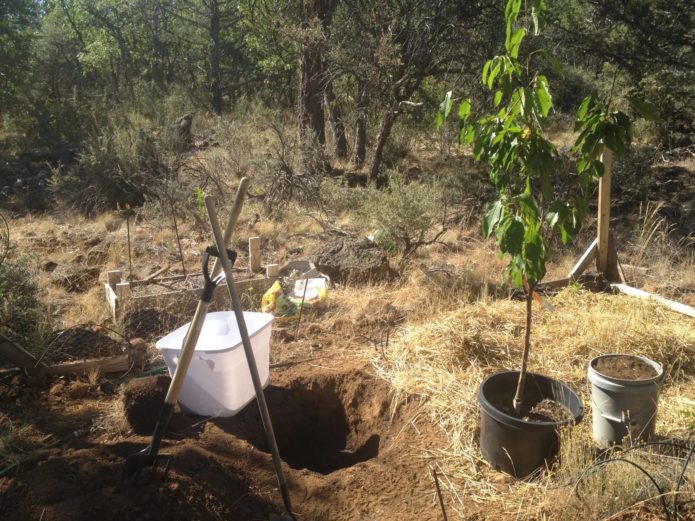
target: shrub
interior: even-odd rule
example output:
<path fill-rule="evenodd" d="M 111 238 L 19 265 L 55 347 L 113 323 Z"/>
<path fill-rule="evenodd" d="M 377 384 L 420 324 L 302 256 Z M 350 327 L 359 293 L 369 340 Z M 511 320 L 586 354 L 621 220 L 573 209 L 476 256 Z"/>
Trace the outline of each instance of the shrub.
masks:
<path fill-rule="evenodd" d="M 41 301 L 40 292 L 33 273 L 29 266 L 30 260 L 25 257 L 12 262 L 6 260 L 0 267 L 0 326 L 9 330 L 19 337 L 34 339 L 46 323 L 46 308 Z"/>
<path fill-rule="evenodd" d="M 386 249 L 395 249 L 402 254 L 401 266 L 405 264 L 420 247 L 435 243 L 446 230 L 447 207 L 444 203 L 444 192 L 438 185 L 431 183 L 405 182 L 397 175 L 390 175 L 388 188 L 380 190 L 371 187 L 365 209 L 368 223 L 376 228 L 374 235 L 376 241 Z"/>

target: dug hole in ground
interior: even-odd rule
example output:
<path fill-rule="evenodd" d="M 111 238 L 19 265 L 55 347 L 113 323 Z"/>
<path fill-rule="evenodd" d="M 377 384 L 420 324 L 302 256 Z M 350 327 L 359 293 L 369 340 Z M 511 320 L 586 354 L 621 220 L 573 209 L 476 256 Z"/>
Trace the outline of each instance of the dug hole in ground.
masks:
<path fill-rule="evenodd" d="M 300 326 L 274 324 L 271 359 L 270 387 L 266 390 L 295 507 L 301 519 L 333 520 L 364 519 L 443 519 L 430 468 L 436 468 L 449 520 L 508 520 L 663 519 L 663 513 L 645 476 L 626 468 L 610 467 L 581 484 L 581 501 L 573 494 L 573 484 L 598 454 L 592 438 L 587 361 L 604 353 L 637 353 L 663 364 L 665 375 L 654 432 L 661 438 L 692 439 L 695 363 L 695 332 L 692 320 L 647 301 L 570 287 L 547 299 L 554 309 L 537 308 L 529 370 L 570 384 L 587 408 L 585 420 L 562 438 L 559 466 L 523 482 L 493 470 L 482 458 L 479 446 L 480 416 L 476 396 L 481 381 L 494 372 L 518 368 L 524 331 L 524 303 L 512 300 L 498 284 L 501 266 L 491 245 L 480 241 L 478 225 L 448 233 L 441 244 L 429 246 L 402 277 L 387 283 L 337 286 L 319 310 L 305 315 Z M 220 420 L 175 413 L 162 452 L 175 455 L 168 481 L 125 491 L 117 489 L 125 457 L 149 444 L 153 424 L 137 427 L 124 419 L 140 400 L 133 400 L 124 412 L 122 393 L 133 373 L 39 378 L 14 377 L 0 387 L 3 462 L 22 461 L 17 471 L 0 478 L 0 514 L 3 519 L 240 519 L 263 520 L 282 511 L 276 480 L 253 404 L 239 417 Z M 83 323 L 90 313 L 105 311 L 101 283 L 77 297 L 53 288 L 51 295 L 64 307 L 67 324 Z M 174 316 L 174 310 L 149 309 L 128 327 L 152 343 L 191 318 Z M 100 233 L 99 225 L 85 220 L 69 226 L 46 219 L 43 225 L 59 234 L 63 245 L 81 245 Z M 670 270 L 653 291 L 680 299 L 692 284 L 692 269 Z M 140 378 L 152 401 L 142 406 L 140 420 L 155 420 L 169 379 L 159 376 L 157 385 Z M 56 248 L 48 232 L 40 237 L 27 235 L 26 242 L 46 257 Z M 302 243 L 308 256 L 324 242 L 319 233 L 312 239 L 291 239 L 285 247 Z M 565 276 L 576 257 L 575 253 L 552 267 L 548 278 Z M 78 429 L 83 435 L 67 444 L 45 450 L 43 446 Z M 692 465 L 679 495 L 686 501 L 694 497 Z M 27 219 L 13 223 L 18 235 L 36 232 L 36 223 Z M 675 483 L 677 469 L 660 465 L 663 484 Z M 94 345 L 106 345 L 101 336 L 81 326 L 80 333 Z M 307 457 L 306 447 L 318 447 L 330 454 L 318 462 Z M 162 245 L 145 234 L 134 251 Z M 327 389 L 319 396 L 339 396 L 322 402 L 305 389 Z M 288 416 L 277 411 L 279 399 L 296 413 Z M 190 266 L 197 265 L 197 246 L 191 245 Z M 300 225 L 312 231 L 312 220 L 298 218 Z M 124 245 L 125 229 L 112 233 Z M 329 411 L 320 417 L 305 415 L 316 410 Z"/>

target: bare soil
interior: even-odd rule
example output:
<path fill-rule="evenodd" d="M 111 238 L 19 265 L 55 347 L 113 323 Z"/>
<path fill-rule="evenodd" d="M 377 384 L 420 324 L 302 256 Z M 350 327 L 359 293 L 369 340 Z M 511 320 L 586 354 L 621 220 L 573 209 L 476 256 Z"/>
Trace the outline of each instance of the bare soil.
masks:
<path fill-rule="evenodd" d="M 572 420 L 573 416 L 571 412 L 567 407 L 560 403 L 551 399 L 546 398 L 534 405 L 525 419 L 529 421 L 552 422 L 556 422 L 558 423 Z"/>
<path fill-rule="evenodd" d="M 614 355 L 610 356 L 603 356 L 592 362 L 594 369 L 603 375 L 613 378 L 625 380 L 645 380 L 656 377 L 658 373 L 653 367 L 642 360 L 633 356 L 627 355 Z"/>
<path fill-rule="evenodd" d="M 253 402 L 236 417 L 208 419 L 176 412 L 161 452 L 174 456 L 167 481 L 146 482 L 134 487 L 118 487 L 124 458 L 148 445 L 149 435 L 106 436 L 88 428 L 94 425 L 94 410 L 107 401 L 95 385 L 81 403 L 80 413 L 71 415 L 75 402 L 59 392 L 48 393 L 48 385 L 39 390 L 27 389 L 23 396 L 5 397 L 46 411 L 36 419 L 38 428 L 60 437 L 57 431 L 80 427 L 89 432 L 65 450 L 55 449 L 21 466 L 16 476 L 0 478 L 0 518 L 10 521 L 41 518 L 45 521 L 82 520 L 217 520 L 222 519 L 265 520 L 283 511 L 257 408 Z M 387 384 L 362 363 L 348 362 L 336 369 L 303 363 L 271 374 L 271 385 L 265 390 L 295 510 L 299 520 L 336 520 L 416 518 L 423 521 L 441 518 L 435 502 L 434 488 L 426 461 L 416 455 L 422 446 L 443 446 L 442 434 L 427 424 L 413 423 L 419 405 L 405 402 L 394 403 Z M 158 415 L 160 403 L 140 401 L 140 419 Z M 52 422 L 55 416 L 62 416 L 63 422 Z"/>

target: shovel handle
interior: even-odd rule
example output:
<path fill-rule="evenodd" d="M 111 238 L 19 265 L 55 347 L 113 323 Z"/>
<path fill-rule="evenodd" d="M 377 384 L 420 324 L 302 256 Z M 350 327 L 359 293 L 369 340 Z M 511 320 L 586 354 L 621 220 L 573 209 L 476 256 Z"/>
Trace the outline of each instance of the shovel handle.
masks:
<path fill-rule="evenodd" d="M 224 251 L 231 240 L 232 234 L 242 210 L 249 183 L 249 177 L 245 177 L 241 179 L 233 205 L 229 219 L 223 235 L 223 242 L 221 245 L 217 244 L 219 251 Z M 213 280 L 219 274 L 222 269 L 222 265 L 218 256 L 213 265 L 212 276 Z"/>
<path fill-rule="evenodd" d="M 180 357 L 165 399 L 165 404 L 172 406 L 176 403 L 191 362 L 208 310 L 210 302 L 202 297 L 198 303 L 194 316 L 185 336 Z M 230 240 L 237 221 L 242 209 L 249 181 L 245 176 L 240 182 L 235 198 L 229 220 L 226 227 L 222 243 L 217 243 L 218 251 L 226 251 L 226 245 Z M 222 255 L 216 258 L 213 266 L 211 278 L 214 278 L 221 268 L 220 259 L 224 257 L 228 264 L 230 259 Z M 215 236 L 216 242 L 219 237 Z M 219 221 L 217 225 L 219 232 Z"/>
<path fill-rule="evenodd" d="M 224 255 L 218 258 L 226 275 L 227 286 L 232 304 L 253 384 L 262 421 L 268 444 L 271 450 L 273 463 L 286 511 L 292 519 L 296 519 L 293 513 L 287 484 L 282 469 L 279 452 L 270 417 L 264 395 L 263 389 L 243 313 L 242 305 L 237 291 L 229 259 Z M 223 250 L 225 244 L 221 229 L 216 213 L 213 198 L 209 196 L 205 198 L 205 203 L 215 240 L 218 249 Z"/>

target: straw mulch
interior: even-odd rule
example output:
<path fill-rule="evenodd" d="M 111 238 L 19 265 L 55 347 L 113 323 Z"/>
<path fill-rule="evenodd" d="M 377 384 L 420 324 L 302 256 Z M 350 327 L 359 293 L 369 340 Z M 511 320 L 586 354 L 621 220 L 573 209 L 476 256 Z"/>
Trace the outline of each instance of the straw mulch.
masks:
<path fill-rule="evenodd" d="M 571 504 L 571 482 L 592 459 L 590 404 L 586 374 L 588 361 L 595 356 L 608 353 L 642 354 L 663 364 L 668 377 L 661 396 L 657 429 L 658 434 L 684 436 L 695 424 L 691 398 L 695 395 L 695 321 L 649 302 L 618 295 L 596 294 L 570 287 L 553 298 L 546 298 L 543 307 L 534 302 L 532 348 L 528 369 L 569 383 L 581 394 L 587 411 L 587 418 L 567 436 L 563 446 L 563 465 L 529 482 L 514 481 L 494 472 L 482 459 L 477 446 L 479 415 L 476 397 L 478 386 L 485 376 L 497 370 L 518 368 L 523 346 L 526 303 L 512 300 L 478 301 L 442 315 L 424 324 L 407 326 L 389 346 L 386 359 L 374 360 L 378 370 L 402 395 L 420 395 L 425 402 L 425 410 L 447 435 L 448 447 L 423 449 L 426 458 L 438 468 L 448 491 L 450 506 L 464 519 L 477 509 L 488 519 L 594 519 L 581 505 Z"/>

